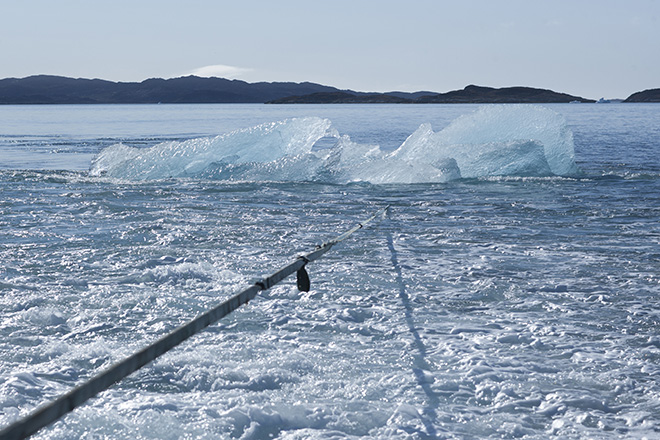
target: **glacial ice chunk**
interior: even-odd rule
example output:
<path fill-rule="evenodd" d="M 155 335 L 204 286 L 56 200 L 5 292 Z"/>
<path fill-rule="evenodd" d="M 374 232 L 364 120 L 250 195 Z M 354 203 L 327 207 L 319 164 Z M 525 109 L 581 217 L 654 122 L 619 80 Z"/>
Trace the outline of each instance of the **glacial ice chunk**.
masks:
<path fill-rule="evenodd" d="M 178 142 L 165 142 L 149 148 L 139 149 L 120 144 L 106 148 L 92 161 L 90 174 L 94 176 L 106 175 L 110 177 L 132 179 L 154 179 L 193 176 L 201 174 L 214 164 L 237 164 L 253 162 L 266 162 L 310 152 L 315 142 L 325 136 L 332 136 L 331 123 L 327 119 L 308 117 L 263 124 L 251 128 L 239 130 L 211 138 L 201 138 Z"/>
<path fill-rule="evenodd" d="M 459 117 L 444 129 L 436 133 L 429 124 L 423 124 L 396 150 L 390 154 L 391 157 L 413 162 L 433 163 L 443 159 L 452 158 L 456 160 L 462 177 L 479 177 L 496 175 L 537 176 L 557 175 L 570 176 L 578 174 L 579 170 L 575 162 L 573 137 L 562 116 L 547 108 L 531 105 L 487 105 L 479 108 L 476 112 Z"/>
<path fill-rule="evenodd" d="M 192 177 L 223 180 L 264 181 L 316 181 L 332 183 L 367 182 L 381 184 L 442 183 L 462 178 L 475 178 L 491 176 L 570 176 L 580 173 L 575 161 L 572 134 L 561 115 L 544 107 L 525 105 L 490 105 L 479 108 L 476 112 L 460 117 L 439 132 L 434 132 L 430 124 L 422 124 L 396 151 L 384 153 L 379 146 L 354 142 L 346 135 L 340 135 L 327 119 L 312 117 L 298 118 L 265 124 L 214 137 L 162 143 L 149 148 L 140 149 L 118 144 L 105 149 L 92 162 L 90 175 L 130 179 L 158 179 L 175 177 Z M 313 148 L 318 141 L 334 137 L 336 144 L 331 148 Z"/>

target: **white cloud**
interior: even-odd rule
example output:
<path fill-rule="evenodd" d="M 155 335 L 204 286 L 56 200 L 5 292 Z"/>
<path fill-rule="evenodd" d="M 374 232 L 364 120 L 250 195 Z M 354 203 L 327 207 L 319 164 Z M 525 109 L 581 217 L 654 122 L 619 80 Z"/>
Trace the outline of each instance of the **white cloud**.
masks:
<path fill-rule="evenodd" d="M 253 69 L 233 66 L 223 65 L 210 65 L 195 69 L 187 74 L 202 77 L 220 77 L 224 78 L 233 79 L 238 77 L 244 74 L 249 73 L 253 71 Z"/>

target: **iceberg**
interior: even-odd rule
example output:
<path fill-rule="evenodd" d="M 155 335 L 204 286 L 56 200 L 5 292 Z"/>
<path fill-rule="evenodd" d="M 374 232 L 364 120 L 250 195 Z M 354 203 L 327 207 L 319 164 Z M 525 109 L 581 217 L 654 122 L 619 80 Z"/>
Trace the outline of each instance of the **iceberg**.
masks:
<path fill-rule="evenodd" d="M 429 124 L 423 124 L 394 151 L 385 153 L 378 145 L 356 143 L 347 135 L 341 135 L 332 125 L 331 120 L 315 117 L 297 118 L 264 124 L 209 138 L 192 139 L 181 142 L 166 142 L 147 148 L 137 148 L 118 143 L 103 150 L 92 160 L 90 175 L 133 180 L 189 177 L 222 180 L 261 181 L 315 181 L 333 183 L 368 182 L 374 184 L 442 183 L 463 178 L 477 178 L 493 176 L 572 176 L 580 174 L 574 156 L 573 135 L 562 116 L 547 108 L 530 105 L 487 105 L 479 108 L 476 112 L 460 117 L 436 133 Z M 332 139 L 335 145 L 330 148 L 314 148 L 320 140 Z"/>

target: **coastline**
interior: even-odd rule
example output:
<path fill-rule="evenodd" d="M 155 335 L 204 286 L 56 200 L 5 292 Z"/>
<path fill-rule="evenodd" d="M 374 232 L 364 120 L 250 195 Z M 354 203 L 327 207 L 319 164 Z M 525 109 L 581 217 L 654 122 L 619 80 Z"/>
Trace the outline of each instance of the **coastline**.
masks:
<path fill-rule="evenodd" d="M 596 100 L 545 89 L 520 86 L 497 88 L 469 85 L 463 89 L 441 93 L 429 91 L 373 93 L 339 89 L 335 87 L 307 82 L 298 83 L 288 82 L 256 83 L 220 78 L 204 78 L 191 76 L 169 79 L 149 79 L 138 83 L 115 82 L 98 79 L 71 78 L 46 75 L 37 75 L 24 78 L 10 78 L 0 79 L 0 104 L 10 105 L 85 104 L 255 104 L 539 104 L 562 103 L 660 102 L 660 89 L 651 89 L 634 93 L 626 99 Z"/>

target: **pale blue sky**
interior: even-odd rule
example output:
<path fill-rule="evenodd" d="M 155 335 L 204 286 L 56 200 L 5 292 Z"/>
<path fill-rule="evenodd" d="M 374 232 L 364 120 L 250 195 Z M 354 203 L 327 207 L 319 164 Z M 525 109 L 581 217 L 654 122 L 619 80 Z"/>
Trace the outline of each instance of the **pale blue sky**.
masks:
<path fill-rule="evenodd" d="M 207 0 L 3 0 L 0 6 L 0 78 L 47 74 L 125 81 L 140 81 L 153 77 L 175 77 L 193 73 L 255 81 L 309 81 L 362 91 L 427 90 L 443 92 L 474 84 L 496 87 L 519 85 L 546 88 L 591 98 L 624 98 L 636 91 L 660 87 L 660 0 L 462 0 L 458 1 L 404 0 L 338 0 L 217 1 Z"/>

